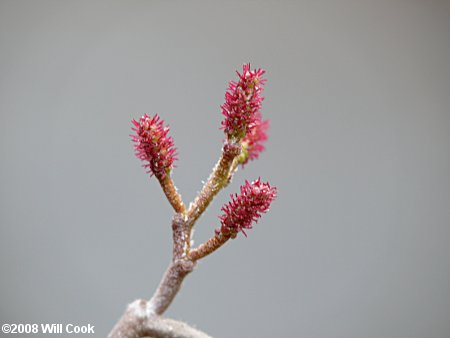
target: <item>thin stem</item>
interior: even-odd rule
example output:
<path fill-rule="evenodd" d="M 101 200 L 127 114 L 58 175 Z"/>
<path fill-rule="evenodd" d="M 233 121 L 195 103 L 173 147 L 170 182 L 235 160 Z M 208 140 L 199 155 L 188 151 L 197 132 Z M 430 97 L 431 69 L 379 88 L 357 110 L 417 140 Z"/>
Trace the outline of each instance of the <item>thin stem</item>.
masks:
<path fill-rule="evenodd" d="M 163 314 L 172 302 L 178 292 L 185 277 L 189 273 L 194 269 L 195 263 L 189 260 L 183 259 L 179 259 L 170 264 L 159 285 L 153 296 L 148 303 L 152 313 L 159 315 Z"/>
<path fill-rule="evenodd" d="M 187 249 L 187 242 L 190 242 L 190 237 L 188 237 L 187 225 L 183 214 L 178 213 L 174 215 L 172 222 L 173 247 L 172 261 L 175 261 L 184 257 Z"/>
<path fill-rule="evenodd" d="M 176 188 L 172 179 L 168 173 L 164 178 L 160 179 L 158 177 L 158 180 L 169 202 L 177 213 L 181 213 L 182 214 L 186 212 L 186 208 L 182 200 L 181 196 L 178 192 Z"/>
<path fill-rule="evenodd" d="M 247 160 L 249 156 L 248 148 L 248 144 L 245 142 L 241 142 L 241 151 L 239 155 L 235 157 L 232 163 L 228 176 L 227 181 L 224 187 L 228 186 L 237 170 L 239 165 L 242 164 L 246 163 Z"/>
<path fill-rule="evenodd" d="M 188 258 L 193 261 L 196 261 L 210 254 L 215 251 L 219 248 L 230 239 L 230 236 L 226 236 L 221 233 L 219 234 L 214 236 L 204 243 L 200 245 L 196 248 L 191 250 L 188 255 Z"/>
<path fill-rule="evenodd" d="M 227 183 L 229 179 L 230 170 L 232 166 L 234 159 L 239 155 L 241 148 L 239 143 L 227 143 L 223 147 L 221 156 L 218 162 L 214 168 L 210 176 L 200 192 L 191 205 L 187 213 L 188 225 L 191 229 L 200 215 L 204 212 L 215 196 Z"/>
<path fill-rule="evenodd" d="M 236 157 L 235 157 L 232 163 L 227 179 L 226 183 L 224 184 L 224 188 L 226 187 L 230 184 L 233 177 L 237 170 L 237 168 L 239 164 L 239 158 L 240 156 Z"/>

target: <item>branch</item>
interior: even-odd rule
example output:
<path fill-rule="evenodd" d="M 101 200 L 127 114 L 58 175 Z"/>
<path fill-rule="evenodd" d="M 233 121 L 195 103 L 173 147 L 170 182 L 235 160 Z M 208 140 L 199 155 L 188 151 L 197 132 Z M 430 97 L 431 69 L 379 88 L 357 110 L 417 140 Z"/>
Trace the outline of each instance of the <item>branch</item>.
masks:
<path fill-rule="evenodd" d="M 138 300 L 131 304 L 110 334 L 108 338 L 135 338 L 147 336 L 155 338 L 211 338 L 204 333 L 189 327 L 187 324 L 169 319 L 162 318 L 161 316 L 170 305 L 178 292 L 184 279 L 195 267 L 195 262 L 185 257 L 185 251 L 186 241 L 191 240 L 186 235 L 186 222 L 184 216 L 179 213 L 174 215 L 172 222 L 173 236 L 173 259 L 154 294 L 150 301 Z"/>
<path fill-rule="evenodd" d="M 214 168 L 210 176 L 200 192 L 190 207 L 187 213 L 188 223 L 189 228 L 192 228 L 199 216 L 204 212 L 215 196 L 223 187 L 227 185 L 230 179 L 230 172 L 234 159 L 240 154 L 241 148 L 240 143 L 232 143 L 226 142 L 223 148 L 221 156 L 218 162 Z"/>
<path fill-rule="evenodd" d="M 176 188 L 174 184 L 172 179 L 168 173 L 164 178 L 160 179 L 158 177 L 158 180 L 169 202 L 177 213 L 181 213 L 181 214 L 185 213 L 186 209 L 181 197 Z"/>
<path fill-rule="evenodd" d="M 242 73 L 237 73 L 239 78 L 237 82 L 231 81 L 225 94 L 225 104 L 220 107 L 225 118 L 221 124 L 227 138 L 223 146 L 221 156 L 208 179 L 195 199 L 189 206 L 188 210 L 176 188 L 170 174 L 177 156 L 173 138 L 168 135 L 170 129 L 156 113 L 152 118 L 145 113 L 138 121 L 132 120 L 134 134 L 131 135 L 137 157 L 144 162 L 144 167 L 157 178 L 167 199 L 175 211 L 172 221 L 173 239 L 172 260 L 152 298 L 148 301 L 137 300 L 129 306 L 110 334 L 109 338 L 139 338 L 145 336 L 156 338 L 208 338 L 209 336 L 181 322 L 160 317 L 169 306 L 180 289 L 184 279 L 194 268 L 197 261 L 218 249 L 231 238 L 235 238 L 239 232 L 252 228 L 252 224 L 267 210 L 271 202 L 276 196 L 276 190 L 267 183 L 261 183 L 259 179 L 241 186 L 241 195 L 232 195 L 230 202 L 221 209 L 225 213 L 219 217 L 222 225 L 208 241 L 191 250 L 192 227 L 207 208 L 219 191 L 227 186 L 240 165 L 244 166 L 248 160 L 256 159 L 264 148 L 262 144 L 267 138 L 268 121 L 263 121 L 260 110 L 263 99 L 260 95 L 266 80 L 262 77 L 265 71 L 261 69 L 251 70 L 250 64 L 245 64 L 242 69 Z"/>
<path fill-rule="evenodd" d="M 171 303 L 178 292 L 184 279 L 188 273 L 192 272 L 195 266 L 195 263 L 189 260 L 183 259 L 179 259 L 170 264 L 159 285 L 153 296 L 149 302 L 149 307 L 154 314 L 160 315 L 164 313 Z"/>
<path fill-rule="evenodd" d="M 196 248 L 191 250 L 188 255 L 188 258 L 193 261 L 196 261 L 210 254 L 215 251 L 219 248 L 230 239 L 230 236 L 226 236 L 221 233 L 218 233 L 220 234 L 214 236 L 204 243 L 200 245 Z"/>
<path fill-rule="evenodd" d="M 189 236 L 185 219 L 183 215 L 178 213 L 174 215 L 172 222 L 173 247 L 172 261 L 185 257 L 187 249 L 187 244 L 191 240 Z"/>
<path fill-rule="evenodd" d="M 155 315 L 151 312 L 149 303 L 144 300 L 137 300 L 130 304 L 125 312 L 113 329 L 107 338 L 139 338 L 147 336 L 154 338 L 211 338 L 210 336 L 196 329 L 191 327 L 185 323 L 171 319 L 165 318 Z"/>

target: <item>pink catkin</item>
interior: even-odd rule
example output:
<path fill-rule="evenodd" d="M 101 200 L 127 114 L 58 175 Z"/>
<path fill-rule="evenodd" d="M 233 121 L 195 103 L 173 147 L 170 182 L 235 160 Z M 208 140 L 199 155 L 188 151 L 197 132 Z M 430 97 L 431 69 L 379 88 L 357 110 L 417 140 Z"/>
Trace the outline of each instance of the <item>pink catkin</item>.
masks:
<path fill-rule="evenodd" d="M 262 183 L 259 179 L 250 183 L 247 180 L 244 185 L 240 187 L 240 194 L 231 195 L 231 201 L 222 207 L 223 214 L 219 218 L 221 221 L 221 228 L 216 230 L 217 235 L 221 233 L 226 236 L 235 237 L 240 230 L 246 235 L 244 229 L 251 229 L 254 222 L 256 223 L 263 213 L 264 213 L 268 210 L 271 203 L 277 196 L 277 191 L 275 187 L 271 187 L 268 183 Z"/>
<path fill-rule="evenodd" d="M 131 135 L 132 140 L 135 144 L 135 155 L 146 164 L 142 165 L 147 169 L 151 175 L 155 175 L 159 180 L 164 179 L 169 172 L 173 169 L 176 158 L 176 148 L 174 148 L 174 143 L 173 138 L 168 136 L 169 128 L 168 126 L 164 126 L 164 121 L 156 113 L 153 117 L 149 117 L 146 113 L 137 121 L 132 119 L 134 135 Z"/>
<path fill-rule="evenodd" d="M 231 81 L 225 96 L 225 103 L 221 106 L 223 115 L 226 117 L 222 122 L 222 126 L 229 139 L 242 139 L 257 120 L 259 115 L 263 99 L 260 95 L 263 89 L 265 81 L 262 77 L 266 70 L 259 69 L 251 70 L 250 65 L 244 63 L 242 73 L 237 72 L 239 78 L 238 82 Z"/>
<path fill-rule="evenodd" d="M 269 120 L 262 120 L 261 114 L 258 114 L 259 116 L 255 121 L 252 126 L 248 131 L 246 135 L 242 141 L 245 145 L 247 149 L 248 155 L 242 165 L 245 165 L 249 160 L 253 160 L 258 159 L 260 153 L 266 149 L 263 144 L 267 141 L 268 137 L 267 132 L 269 128 Z"/>

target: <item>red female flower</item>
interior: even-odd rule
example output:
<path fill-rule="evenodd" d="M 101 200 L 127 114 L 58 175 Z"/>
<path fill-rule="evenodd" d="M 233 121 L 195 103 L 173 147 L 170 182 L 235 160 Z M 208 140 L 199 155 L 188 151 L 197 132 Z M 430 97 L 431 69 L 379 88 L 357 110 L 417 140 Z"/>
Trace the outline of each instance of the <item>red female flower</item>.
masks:
<path fill-rule="evenodd" d="M 243 150 L 245 153 L 244 159 L 240 164 L 244 165 L 250 160 L 254 160 L 258 158 L 260 153 L 265 150 L 263 143 L 268 140 L 267 132 L 269 128 L 269 120 L 262 120 L 261 114 L 258 114 L 259 116 L 252 125 L 252 129 L 251 127 L 242 141 Z"/>
<path fill-rule="evenodd" d="M 269 185 L 269 183 L 262 183 L 259 179 L 250 183 L 247 180 L 244 185 L 240 187 L 240 195 L 231 195 L 231 201 L 222 207 L 223 215 L 219 216 L 221 223 L 221 228 L 216 230 L 217 235 L 221 233 L 226 236 L 235 237 L 240 230 L 246 235 L 244 229 L 251 229 L 253 222 L 257 222 L 261 215 L 267 211 L 272 201 L 276 198 L 277 192 L 276 188 Z"/>
<path fill-rule="evenodd" d="M 137 134 L 131 135 L 133 143 L 135 141 L 135 153 L 138 158 L 146 163 L 143 166 L 148 169 L 150 174 L 155 176 L 160 180 L 164 179 L 173 167 L 173 164 L 176 159 L 176 148 L 174 148 L 173 138 L 168 136 L 169 128 L 168 126 L 164 126 L 164 121 L 157 114 L 150 118 L 146 113 L 138 120 L 140 121 L 132 120 L 134 126 L 132 129 Z"/>
<path fill-rule="evenodd" d="M 260 95 L 266 80 L 261 77 L 266 71 L 261 69 L 250 70 L 250 64 L 244 64 L 242 74 L 237 72 L 239 78 L 238 82 L 230 81 L 228 90 L 225 95 L 225 103 L 221 106 L 223 115 L 226 117 L 222 122 L 222 126 L 229 139 L 235 139 L 239 140 L 245 137 L 249 128 L 251 129 L 257 119 L 262 103 L 263 99 Z"/>

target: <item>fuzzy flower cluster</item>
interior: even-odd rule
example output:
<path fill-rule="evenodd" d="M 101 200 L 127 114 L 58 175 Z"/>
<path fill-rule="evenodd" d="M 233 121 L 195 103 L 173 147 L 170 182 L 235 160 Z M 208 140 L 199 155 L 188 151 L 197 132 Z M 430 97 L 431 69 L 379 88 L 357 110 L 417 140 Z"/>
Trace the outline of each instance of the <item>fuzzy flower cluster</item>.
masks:
<path fill-rule="evenodd" d="M 133 142 L 135 142 L 135 153 L 137 157 L 145 163 L 144 167 L 148 169 L 150 174 L 154 175 L 160 180 L 164 179 L 173 167 L 173 164 L 176 159 L 176 148 L 174 148 L 174 143 L 173 138 L 168 136 L 169 128 L 168 126 L 164 126 L 164 121 L 157 114 L 150 118 L 146 113 L 138 120 L 140 121 L 132 120 L 134 135 L 131 135 Z"/>
<path fill-rule="evenodd" d="M 271 203 L 277 197 L 277 191 L 275 187 L 271 187 L 268 183 L 262 183 L 259 179 L 250 183 L 247 180 L 244 185 L 240 187 L 240 195 L 231 195 L 231 201 L 222 207 L 223 214 L 219 218 L 221 222 L 221 228 L 216 230 L 216 234 L 222 234 L 234 238 L 240 230 L 246 235 L 244 228 L 245 229 L 251 229 L 253 222 L 257 222 L 261 215 L 267 211 Z"/>
<path fill-rule="evenodd" d="M 236 72 L 239 78 L 238 82 L 231 81 L 225 95 L 225 103 L 221 106 L 223 115 L 226 117 L 222 122 L 222 127 L 227 135 L 228 139 L 239 140 L 245 137 L 257 121 L 261 119 L 260 111 L 263 99 L 260 95 L 263 89 L 263 86 L 266 80 L 262 78 L 265 71 L 261 69 L 251 70 L 250 65 L 244 63 L 242 73 Z"/>
<path fill-rule="evenodd" d="M 261 114 L 258 114 L 259 116 L 255 121 L 252 126 L 248 131 L 246 135 L 242 140 L 243 150 L 246 154 L 241 164 L 244 165 L 250 160 L 258 159 L 260 153 L 265 150 L 263 143 L 268 140 L 267 132 L 269 128 L 269 120 L 262 120 Z"/>

